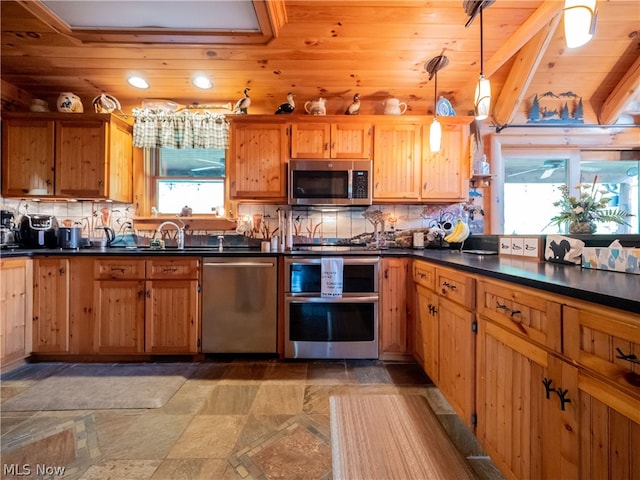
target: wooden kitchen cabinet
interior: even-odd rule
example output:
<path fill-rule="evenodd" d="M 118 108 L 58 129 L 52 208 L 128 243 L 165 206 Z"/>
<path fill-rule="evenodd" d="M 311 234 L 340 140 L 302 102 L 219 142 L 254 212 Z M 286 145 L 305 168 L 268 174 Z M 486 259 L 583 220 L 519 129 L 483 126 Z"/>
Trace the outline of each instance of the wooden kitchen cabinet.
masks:
<path fill-rule="evenodd" d="M 404 359 L 411 354 L 409 323 L 410 319 L 408 314 L 407 291 L 408 269 L 410 260 L 404 258 L 384 257 L 380 259 L 380 299 L 379 304 L 380 358 L 388 360 Z"/>
<path fill-rule="evenodd" d="M 416 287 L 416 309 L 417 313 L 416 324 L 416 342 L 415 351 L 424 370 L 434 383 L 439 384 L 439 325 L 437 312 L 438 304 L 438 298 L 434 291 L 418 284 Z"/>
<path fill-rule="evenodd" d="M 388 123 L 376 123 L 374 134 L 373 176 L 373 200 L 418 200 L 420 196 L 421 139 L 421 126 L 419 122 L 405 123 Z"/>
<path fill-rule="evenodd" d="M 145 296 L 145 261 L 140 259 L 133 260 L 129 257 L 112 257 L 96 259 L 94 265 L 94 352 L 99 353 L 123 354 L 144 352 Z"/>
<path fill-rule="evenodd" d="M 149 353 L 190 353 L 194 354 L 198 352 L 199 326 L 199 282 L 200 260 L 196 259 L 174 259 L 170 258 L 147 260 L 147 273 L 145 313 L 145 351 Z"/>
<path fill-rule="evenodd" d="M 640 316 L 617 310 L 583 303 L 572 305 L 563 305 L 563 350 L 566 355 L 581 366 L 611 382 L 619 388 L 640 398 Z"/>
<path fill-rule="evenodd" d="M 4 196 L 106 199 L 123 202 L 132 202 L 132 127 L 123 120 L 112 114 L 62 114 L 58 113 L 36 114 L 10 113 L 3 118 L 3 182 L 2 191 Z"/>
<path fill-rule="evenodd" d="M 348 119 L 339 121 L 319 120 L 307 121 L 300 119 L 291 124 L 291 158 L 300 159 L 371 159 L 372 151 L 372 136 L 373 130 L 372 123 L 360 120 L 355 122 Z"/>
<path fill-rule="evenodd" d="M 32 342 L 31 336 L 32 320 L 32 260 L 26 258 L 0 259 L 0 364 L 3 370 L 8 367 L 14 362 L 21 360 L 30 354 Z"/>
<path fill-rule="evenodd" d="M 481 316 L 478 323 L 477 356 L 477 437 L 485 450 L 507 478 L 522 479 L 552 478 L 577 480 L 577 450 L 579 430 L 578 419 L 580 405 L 576 395 L 577 369 L 556 357 L 543 348 Z M 563 392 L 563 398 L 570 401 L 563 404 L 557 391 Z"/>
<path fill-rule="evenodd" d="M 55 195 L 54 186 L 55 158 L 55 121 L 44 119 L 22 118 L 3 118 L 2 127 L 2 194 L 6 197 L 39 196 L 51 196 Z"/>
<path fill-rule="evenodd" d="M 435 382 L 463 422 L 472 428 L 474 411 L 475 363 L 475 280 L 470 276 L 447 268 L 437 267 L 421 261 L 413 261 L 413 279 L 416 291 L 416 336 L 421 335 L 420 340 L 416 339 L 417 348 L 421 349 L 423 366 L 426 373 Z"/>
<path fill-rule="evenodd" d="M 525 336 L 530 340 L 557 352 L 561 352 L 561 305 L 558 301 L 554 301 L 548 296 L 542 295 L 537 291 L 517 286 L 504 282 L 483 279 L 478 284 L 478 294 L 477 309 L 479 313 L 517 334 Z"/>
<path fill-rule="evenodd" d="M 471 118 L 467 117 L 438 117 L 442 127 L 442 144 L 439 152 L 431 152 L 429 142 L 429 134 L 423 134 L 423 146 L 421 176 L 421 199 L 437 201 L 464 201 L 468 199 L 469 179 L 469 134 Z M 423 124 L 423 132 L 429 132 L 429 124 Z"/>
<path fill-rule="evenodd" d="M 286 201 L 286 160 L 288 156 L 288 124 L 271 118 L 267 120 L 255 120 L 244 118 L 232 118 L 230 130 L 230 144 L 227 159 L 230 198 L 235 199 L 262 199 L 274 201 Z"/>
<path fill-rule="evenodd" d="M 199 259 L 185 258 L 138 259 L 133 261 L 125 257 L 95 260 L 95 285 L 96 307 L 95 345 L 97 353 L 154 353 L 193 354 L 198 352 L 199 325 Z"/>
<path fill-rule="evenodd" d="M 68 258 L 55 257 L 35 258 L 33 265 L 33 295 L 32 350 L 36 353 L 67 353 L 69 349 L 70 299 L 69 268 L 70 264 Z"/>

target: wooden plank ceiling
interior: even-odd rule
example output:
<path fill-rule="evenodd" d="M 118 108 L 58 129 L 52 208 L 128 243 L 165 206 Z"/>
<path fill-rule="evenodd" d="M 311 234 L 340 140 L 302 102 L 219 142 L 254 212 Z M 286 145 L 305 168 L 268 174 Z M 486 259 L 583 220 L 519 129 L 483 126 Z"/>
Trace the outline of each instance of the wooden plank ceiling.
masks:
<path fill-rule="evenodd" d="M 408 104 L 408 114 L 431 114 L 434 109 L 434 80 L 429 81 L 424 64 L 443 51 L 450 63 L 438 73 L 438 95 L 449 99 L 458 114 L 470 114 L 475 83 L 480 71 L 480 44 L 479 17 L 466 29 L 467 16 L 460 0 L 438 1 L 413 0 L 347 1 L 303 0 L 253 1 L 264 33 L 255 38 L 236 32 L 216 32 L 210 35 L 161 34 L 154 37 L 146 32 L 126 32 L 115 36 L 116 42 L 94 42 L 97 37 L 81 36 L 62 21 L 51 15 L 39 1 L 0 1 L 2 34 L 1 69 L 3 109 L 26 110 L 31 98 L 43 98 L 54 108 L 58 92 L 71 91 L 80 96 L 87 111 L 93 98 L 103 91 L 118 98 L 126 113 L 146 99 L 169 99 L 179 104 L 236 102 L 246 87 L 250 87 L 250 114 L 273 113 L 291 90 L 298 105 L 295 114 L 304 114 L 304 103 L 321 96 L 327 99 L 327 114 L 342 114 L 356 92 L 360 94 L 362 114 L 382 114 L 384 100 L 394 96 Z M 484 11 L 484 42 L 485 76 L 491 79 L 493 96 L 491 124 L 524 124 L 533 97 L 548 92 L 573 92 L 584 100 L 584 123 L 614 124 L 619 118 L 625 123 L 640 124 L 640 3 L 636 0 L 598 0 L 599 12 L 595 37 L 581 48 L 566 49 L 562 21 L 563 0 L 498 0 Z M 199 90 L 190 83 L 194 72 L 205 72 L 215 85 L 211 90 Z M 135 72 L 145 77 L 152 86 L 147 90 L 137 90 L 127 84 L 126 77 Z M 126 15 L 126 2 L 117 2 L 122 15 Z"/>

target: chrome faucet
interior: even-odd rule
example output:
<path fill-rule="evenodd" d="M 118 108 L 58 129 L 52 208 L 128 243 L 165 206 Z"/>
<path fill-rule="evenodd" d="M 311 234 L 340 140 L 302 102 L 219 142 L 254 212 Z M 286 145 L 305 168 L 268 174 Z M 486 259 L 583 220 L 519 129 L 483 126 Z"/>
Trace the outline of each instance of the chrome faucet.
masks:
<path fill-rule="evenodd" d="M 161 223 L 156 230 L 157 234 L 162 232 L 163 227 L 170 225 L 176 228 L 177 232 L 177 248 L 183 251 L 184 247 L 184 228 L 171 221 L 166 221 Z"/>

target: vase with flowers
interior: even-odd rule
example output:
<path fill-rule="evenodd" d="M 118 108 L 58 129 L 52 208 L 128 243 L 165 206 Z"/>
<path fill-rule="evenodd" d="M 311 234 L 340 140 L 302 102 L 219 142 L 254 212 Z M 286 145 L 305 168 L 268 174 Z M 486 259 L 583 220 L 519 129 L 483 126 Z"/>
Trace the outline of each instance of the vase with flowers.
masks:
<path fill-rule="evenodd" d="M 598 222 L 612 222 L 629 226 L 625 219 L 633 215 L 620 209 L 614 208 L 607 208 L 611 199 L 605 196 L 606 191 L 597 188 L 597 175 L 592 184 L 580 184 L 575 187 L 579 192 L 579 196 L 572 196 L 567 185 L 558 186 L 562 198 L 552 204 L 560 209 L 560 213 L 553 217 L 547 226 L 568 223 L 568 229 L 570 234 L 592 234 L 596 232 Z"/>

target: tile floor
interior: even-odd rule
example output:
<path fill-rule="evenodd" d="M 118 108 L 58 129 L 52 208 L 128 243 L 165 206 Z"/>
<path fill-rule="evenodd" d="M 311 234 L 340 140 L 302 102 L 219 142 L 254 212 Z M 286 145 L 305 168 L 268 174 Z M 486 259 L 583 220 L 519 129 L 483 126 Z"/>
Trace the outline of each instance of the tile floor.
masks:
<path fill-rule="evenodd" d="M 395 363 L 376 361 L 290 361 L 245 359 L 241 360 L 213 360 L 196 364 L 193 373 L 163 407 L 151 409 L 30 411 L 1 411 L 1 478 L 106 480 L 233 479 L 328 480 L 332 479 L 328 396 L 335 394 L 423 394 L 458 448 L 468 460 L 480 479 L 498 479 L 502 477 L 419 366 L 409 363 Z M 59 363 L 27 364 L 3 376 L 0 384 L 3 402 L 67 366 Z M 64 474 L 54 470 L 64 466 Z"/>

